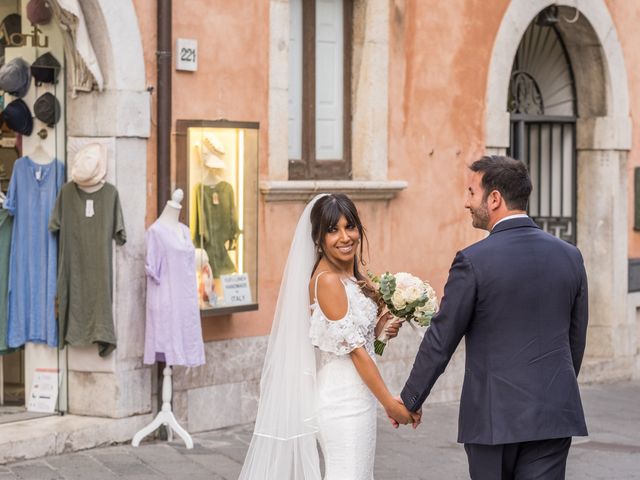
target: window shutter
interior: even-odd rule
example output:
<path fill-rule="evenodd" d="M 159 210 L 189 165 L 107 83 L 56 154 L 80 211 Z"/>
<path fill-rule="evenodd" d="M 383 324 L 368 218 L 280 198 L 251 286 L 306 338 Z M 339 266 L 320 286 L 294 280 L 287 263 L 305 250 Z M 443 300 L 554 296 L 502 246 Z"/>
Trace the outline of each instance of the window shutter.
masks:
<path fill-rule="evenodd" d="M 316 17 L 316 150 L 316 160 L 339 160 L 343 158 L 343 123 L 344 53 L 343 0 L 317 0 Z"/>
<path fill-rule="evenodd" d="M 303 61 L 302 57 L 303 33 L 303 21 L 302 0 L 290 0 L 290 36 L 288 57 L 289 61 L 288 110 L 288 158 L 294 160 L 300 160 L 302 157 L 302 77 Z"/>

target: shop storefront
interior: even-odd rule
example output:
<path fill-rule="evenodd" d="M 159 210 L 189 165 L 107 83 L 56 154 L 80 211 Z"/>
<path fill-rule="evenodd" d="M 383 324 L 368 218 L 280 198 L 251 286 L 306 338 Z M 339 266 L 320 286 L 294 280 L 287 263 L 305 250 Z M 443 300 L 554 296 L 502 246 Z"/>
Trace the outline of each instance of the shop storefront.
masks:
<path fill-rule="evenodd" d="M 130 291 L 145 292 L 141 277 L 145 210 L 146 141 L 150 127 L 149 93 L 146 89 L 140 31 L 132 4 L 123 4 L 114 12 L 99 2 L 71 0 L 14 0 L 0 2 L 0 96 L 2 115 L 0 150 L 0 186 L 3 191 L 0 232 L 2 254 L 0 286 L 5 294 L 1 308 L 7 315 L 0 318 L 0 461 L 44 455 L 67 448 L 82 448 L 129 437 L 149 419 L 151 410 L 151 374 L 139 364 L 141 343 L 128 331 L 130 317 L 143 318 L 143 309 Z M 114 213 L 119 202 L 124 220 L 112 216 L 117 227 L 100 255 L 84 255 L 85 261 L 102 257 L 105 275 L 91 275 L 83 281 L 65 281 L 64 276 L 83 263 L 72 220 L 70 201 L 59 200 L 73 174 L 82 211 L 78 217 L 103 219 L 104 195 L 110 191 Z M 103 324 L 112 333 L 97 339 L 83 334 L 97 304 L 102 302 Z M 141 392 L 134 402 L 128 384 L 140 385 Z M 93 283 L 98 277 L 106 280 L 102 286 Z M 82 304 L 89 310 L 72 312 Z M 126 233 L 127 243 L 120 247 Z"/>

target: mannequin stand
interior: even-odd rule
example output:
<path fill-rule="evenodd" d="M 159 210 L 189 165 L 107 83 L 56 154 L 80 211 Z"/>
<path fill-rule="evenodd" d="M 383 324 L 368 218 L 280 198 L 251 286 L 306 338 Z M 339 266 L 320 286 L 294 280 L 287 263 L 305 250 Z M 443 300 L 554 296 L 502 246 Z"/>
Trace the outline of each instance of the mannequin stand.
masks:
<path fill-rule="evenodd" d="M 174 430 L 185 443 L 187 449 L 193 449 L 193 441 L 190 435 L 178 423 L 171 409 L 172 389 L 172 367 L 166 366 L 163 370 L 162 399 L 162 405 L 161 410 L 151 423 L 136 433 L 132 441 L 132 447 L 138 447 L 142 439 L 154 431 L 163 424 L 168 428 L 168 438 L 170 442 L 174 439 L 172 433 Z"/>

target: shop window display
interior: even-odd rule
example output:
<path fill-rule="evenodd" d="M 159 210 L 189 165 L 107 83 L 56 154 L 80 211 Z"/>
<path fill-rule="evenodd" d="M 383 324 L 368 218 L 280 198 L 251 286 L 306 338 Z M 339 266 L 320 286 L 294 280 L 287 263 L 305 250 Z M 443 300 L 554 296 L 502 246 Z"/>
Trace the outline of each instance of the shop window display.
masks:
<path fill-rule="evenodd" d="M 257 309 L 257 204 L 258 124 L 246 122 L 208 121 L 194 121 L 182 120 L 177 122 L 177 163 L 176 186 L 187 192 L 186 201 L 182 221 L 188 224 L 195 248 L 199 303 L 202 316 L 227 314 L 239 311 Z"/>

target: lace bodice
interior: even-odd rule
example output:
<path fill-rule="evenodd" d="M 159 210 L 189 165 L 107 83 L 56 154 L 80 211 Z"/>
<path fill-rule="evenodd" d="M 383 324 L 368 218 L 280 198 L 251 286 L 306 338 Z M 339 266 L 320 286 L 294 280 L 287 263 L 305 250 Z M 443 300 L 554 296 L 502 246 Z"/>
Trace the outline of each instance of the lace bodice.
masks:
<path fill-rule="evenodd" d="M 364 346 L 369 354 L 374 358 L 374 332 L 377 315 L 377 308 L 373 300 L 365 296 L 355 281 L 350 279 L 342 280 L 348 300 L 348 308 L 346 316 L 339 320 L 329 320 L 322 311 L 317 301 L 317 293 L 315 301 L 311 306 L 312 311 L 310 321 L 310 338 L 313 345 L 318 348 L 321 352 L 339 356 L 347 354 L 359 347 Z"/>

